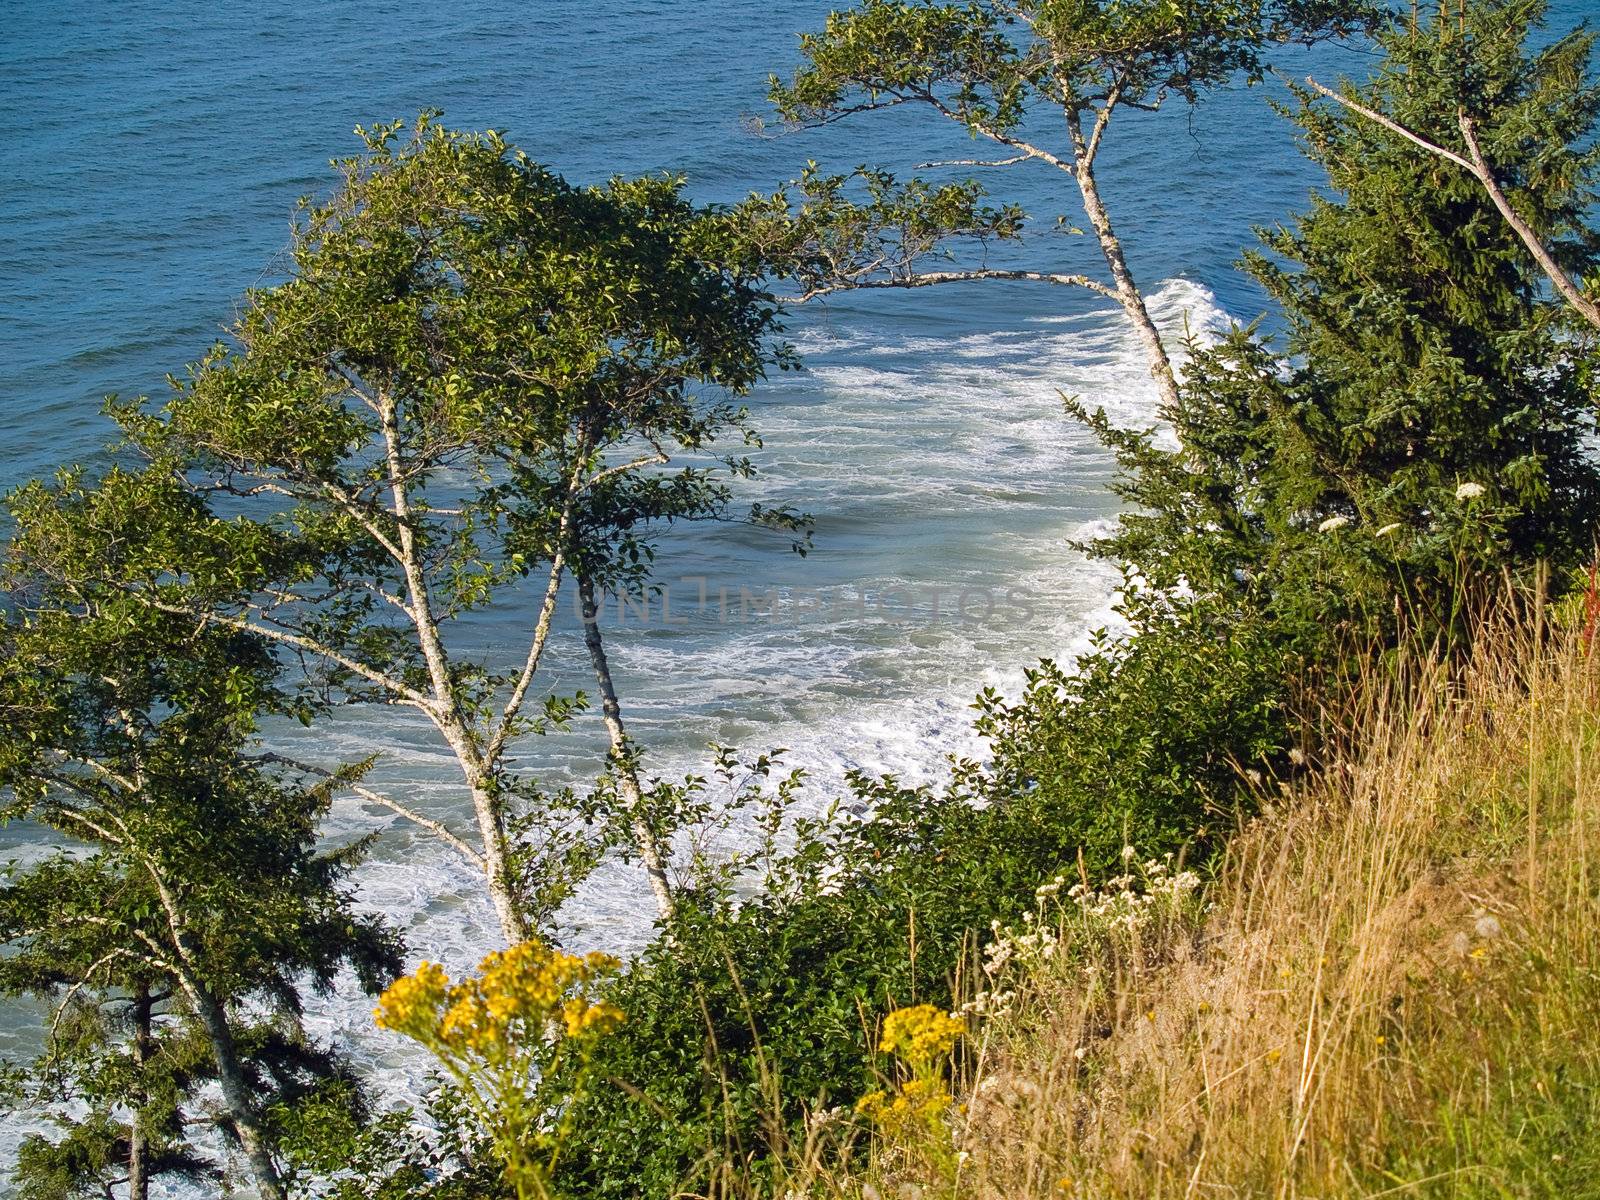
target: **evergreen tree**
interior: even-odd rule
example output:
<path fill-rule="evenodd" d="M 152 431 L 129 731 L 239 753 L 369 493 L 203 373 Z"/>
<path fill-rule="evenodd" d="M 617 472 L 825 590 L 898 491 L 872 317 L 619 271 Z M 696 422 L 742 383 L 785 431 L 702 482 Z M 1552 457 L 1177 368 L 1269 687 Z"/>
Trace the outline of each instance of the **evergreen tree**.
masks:
<path fill-rule="evenodd" d="M 1503 568 L 1526 577 L 1538 563 L 1568 564 L 1591 548 L 1600 481 L 1588 440 L 1595 431 L 1591 361 L 1563 329 L 1564 313 L 1548 296 L 1539 266 L 1476 180 L 1346 107 L 1322 105 L 1306 91 L 1296 114 L 1307 153 L 1327 171 L 1331 189 L 1293 224 L 1269 230 L 1245 264 L 1282 310 L 1282 341 L 1245 329 L 1196 354 L 1173 423 L 1183 448 L 1165 452 L 1148 436 L 1117 432 L 1101 417 L 1091 419 L 1123 458 L 1122 495 L 1136 507 L 1097 551 L 1131 564 L 1146 585 L 1169 593 L 1181 586 L 1223 611 L 1251 609 L 1276 621 L 1285 644 L 1310 652 L 1334 630 L 1409 627 L 1458 633 L 1475 590 L 1498 585 Z M 1588 227 L 1600 93 L 1586 73 L 1594 36 L 1580 30 L 1532 52 L 1541 6 L 1488 0 L 1438 16 L 1430 29 L 1394 29 L 1380 39 L 1387 57 L 1375 80 L 1351 96 L 1434 138 L 1457 128 L 1463 74 L 1472 81 L 1478 136 L 1540 235 L 1578 275 L 1593 271 L 1600 242 Z"/>
<path fill-rule="evenodd" d="M 140 1200 L 156 1173 L 205 1169 L 193 1150 L 196 1088 L 214 1080 L 223 1098 L 219 1125 L 241 1148 L 257 1191 L 266 1200 L 285 1195 L 269 1112 L 338 1077 L 339 1066 L 298 1029 L 303 988 L 327 989 L 346 965 L 374 992 L 399 968 L 397 943 L 378 921 L 353 915 L 343 880 L 365 846 L 319 849 L 319 830 L 334 784 L 287 777 L 256 746 L 257 718 L 282 705 L 277 664 L 260 638 L 157 612 L 113 590 L 60 586 L 43 566 L 51 551 L 72 552 L 25 526 L 8 564 L 12 614 L 0 630 L 0 787 L 4 819 L 34 821 L 52 834 L 58 849 L 32 865 L 12 865 L 0 890 L 0 991 L 36 996 L 50 1007 L 50 1032 L 24 1087 L 24 1097 L 54 1113 L 67 1130 L 62 1140 L 32 1139 L 19 1164 L 19 1186 L 35 1197 L 106 1193 L 118 1179 Z M 139 520 L 114 474 L 92 505 L 69 515 L 117 536 Z"/>

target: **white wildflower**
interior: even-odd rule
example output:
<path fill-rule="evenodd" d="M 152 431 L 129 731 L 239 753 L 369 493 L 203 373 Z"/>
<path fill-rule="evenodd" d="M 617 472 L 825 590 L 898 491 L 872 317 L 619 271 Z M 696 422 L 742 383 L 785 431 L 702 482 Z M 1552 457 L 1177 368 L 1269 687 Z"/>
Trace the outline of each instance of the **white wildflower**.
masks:
<path fill-rule="evenodd" d="M 1376 531 L 1375 537 L 1384 537 L 1402 528 L 1402 522 L 1392 522 L 1383 526 Z"/>
<path fill-rule="evenodd" d="M 1325 519 L 1318 526 L 1318 533 L 1330 533 L 1350 525 L 1350 519 L 1343 515 L 1336 515 Z"/>
<path fill-rule="evenodd" d="M 1455 498 L 1460 501 L 1466 501 L 1478 498 L 1485 494 L 1486 488 L 1481 484 L 1474 482 L 1466 482 L 1459 485 L 1455 491 Z"/>

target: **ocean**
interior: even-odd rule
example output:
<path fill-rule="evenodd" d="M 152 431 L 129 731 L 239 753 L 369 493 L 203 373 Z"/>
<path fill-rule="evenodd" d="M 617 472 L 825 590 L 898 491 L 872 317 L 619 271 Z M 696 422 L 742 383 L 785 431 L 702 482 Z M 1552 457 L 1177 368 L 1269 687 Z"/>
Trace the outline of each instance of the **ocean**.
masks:
<path fill-rule="evenodd" d="M 8 6 L 0 56 L 0 406 L 0 484 L 8 488 L 68 462 L 103 463 L 113 431 L 98 411 L 104 394 L 153 394 L 220 335 L 244 289 L 273 279 L 297 196 L 330 188 L 329 159 L 358 149 L 351 127 L 439 108 L 452 127 L 496 129 L 574 182 L 658 171 L 683 172 L 694 197 L 723 203 L 797 175 L 809 158 L 835 170 L 973 156 L 961 131 L 905 109 L 799 134 L 775 129 L 765 102 L 766 77 L 796 64 L 798 32 L 821 26 L 826 0 L 552 0 L 419 6 L 319 1 L 241 5 L 19 1 Z M 658 563 L 673 621 L 623 622 L 609 636 L 625 711 L 652 773 L 672 777 L 706 769 L 710 742 L 757 752 L 781 746 L 810 776 L 807 804 L 823 808 L 850 768 L 937 780 L 949 754 L 980 754 L 968 705 L 982 685 L 1013 690 L 1039 657 L 1070 655 L 1109 614 L 1115 575 L 1067 546 L 1115 517 L 1109 457 L 1061 412 L 1065 392 L 1138 427 L 1154 422 L 1155 394 L 1121 314 L 1090 294 L 1030 283 L 846 295 L 792 312 L 787 326 L 805 369 L 775 377 L 752 395 L 762 474 L 740 499 L 791 503 L 816 517 L 815 550 L 801 560 L 781 540 L 725 525 L 670 530 Z M 1254 226 L 1288 218 L 1320 181 L 1258 87 L 1153 115 L 1123 114 L 1111 128 L 1100 168 L 1108 205 L 1136 273 L 1169 337 L 1207 336 L 1260 313 L 1264 299 L 1233 267 Z M 463 969 L 497 941 L 493 919 L 472 878 L 446 852 L 389 817 L 352 804 L 336 810 L 330 836 L 386 831 L 358 878 L 359 899 L 403 928 L 412 954 Z M 278 734 L 326 761 L 382 750 L 376 780 L 446 817 L 466 806 L 443 748 L 391 712 L 353 712 L 312 736 Z M 350 987 L 312 1004 L 310 1025 L 351 1052 L 388 1102 L 415 1096 L 419 1062 L 369 1023 L 367 1000 Z M 642 881 L 620 868 L 600 871 L 568 912 L 574 945 L 629 951 L 647 935 L 652 912 Z M 601 769 L 597 717 L 524 747 L 524 765 L 552 783 L 581 782 Z M 1046 229 L 1078 210 L 1068 181 L 1045 168 L 993 172 L 996 193 L 1022 200 Z M 1104 270 L 1091 238 L 1044 231 L 1010 253 L 1057 270 Z M 454 632 L 489 656 L 518 654 L 518 613 L 487 613 Z M 41 1034 L 36 1012 L 16 1005 L 0 1016 L 0 1053 L 27 1054 Z M 1362 72 L 1371 60 L 1356 50 L 1286 52 L 1285 69 Z M 567 635 L 554 649 L 558 681 L 582 687 L 581 645 Z M 0 858 L 40 853 L 37 830 L 0 830 Z M 10 1162 L 19 1125 L 0 1133 L 0 1170 Z M 1585 5 L 1568 0 L 1556 15 L 1574 19 Z"/>

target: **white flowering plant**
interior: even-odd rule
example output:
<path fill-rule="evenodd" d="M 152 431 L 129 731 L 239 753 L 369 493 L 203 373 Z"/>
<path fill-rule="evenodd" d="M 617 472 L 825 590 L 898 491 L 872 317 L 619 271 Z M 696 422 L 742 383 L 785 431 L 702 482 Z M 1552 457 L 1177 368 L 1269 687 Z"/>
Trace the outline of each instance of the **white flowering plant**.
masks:
<path fill-rule="evenodd" d="M 1080 880 L 1069 885 L 1066 874 L 1058 874 L 1035 889 L 1036 907 L 1015 927 L 992 922 L 990 939 L 983 949 L 984 988 L 964 1004 L 963 1011 L 981 1018 L 1009 1014 L 1032 979 L 1054 970 L 1072 970 L 1093 978 L 1113 963 L 1139 970 L 1169 943 L 1173 933 L 1196 927 L 1203 910 L 1202 881 L 1198 873 L 1175 864 L 1172 853 L 1140 862 L 1134 846 L 1123 848 L 1123 870 L 1096 888 Z"/>

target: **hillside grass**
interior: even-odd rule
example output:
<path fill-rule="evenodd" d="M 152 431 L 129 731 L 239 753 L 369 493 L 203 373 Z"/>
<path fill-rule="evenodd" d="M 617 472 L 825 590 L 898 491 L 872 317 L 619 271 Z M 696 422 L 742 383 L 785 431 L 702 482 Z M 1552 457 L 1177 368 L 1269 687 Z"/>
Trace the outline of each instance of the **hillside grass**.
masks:
<path fill-rule="evenodd" d="M 1323 724 L 1333 731 L 1290 781 L 1264 781 L 1262 814 L 1239 832 L 1203 887 L 1176 863 L 1138 861 L 1103 893 L 1047 882 L 1034 923 L 998 932 L 970 985 L 969 1031 L 952 1067 L 955 1097 L 937 1126 L 918 1132 L 820 1133 L 793 1153 L 786 1190 L 796 1196 L 1036 1199 L 1070 1197 L 1562 1197 L 1600 1196 L 1600 745 L 1600 671 L 1579 630 L 1496 620 L 1482 628 L 1470 661 L 1450 665 L 1417 653 L 1372 670 Z"/>

